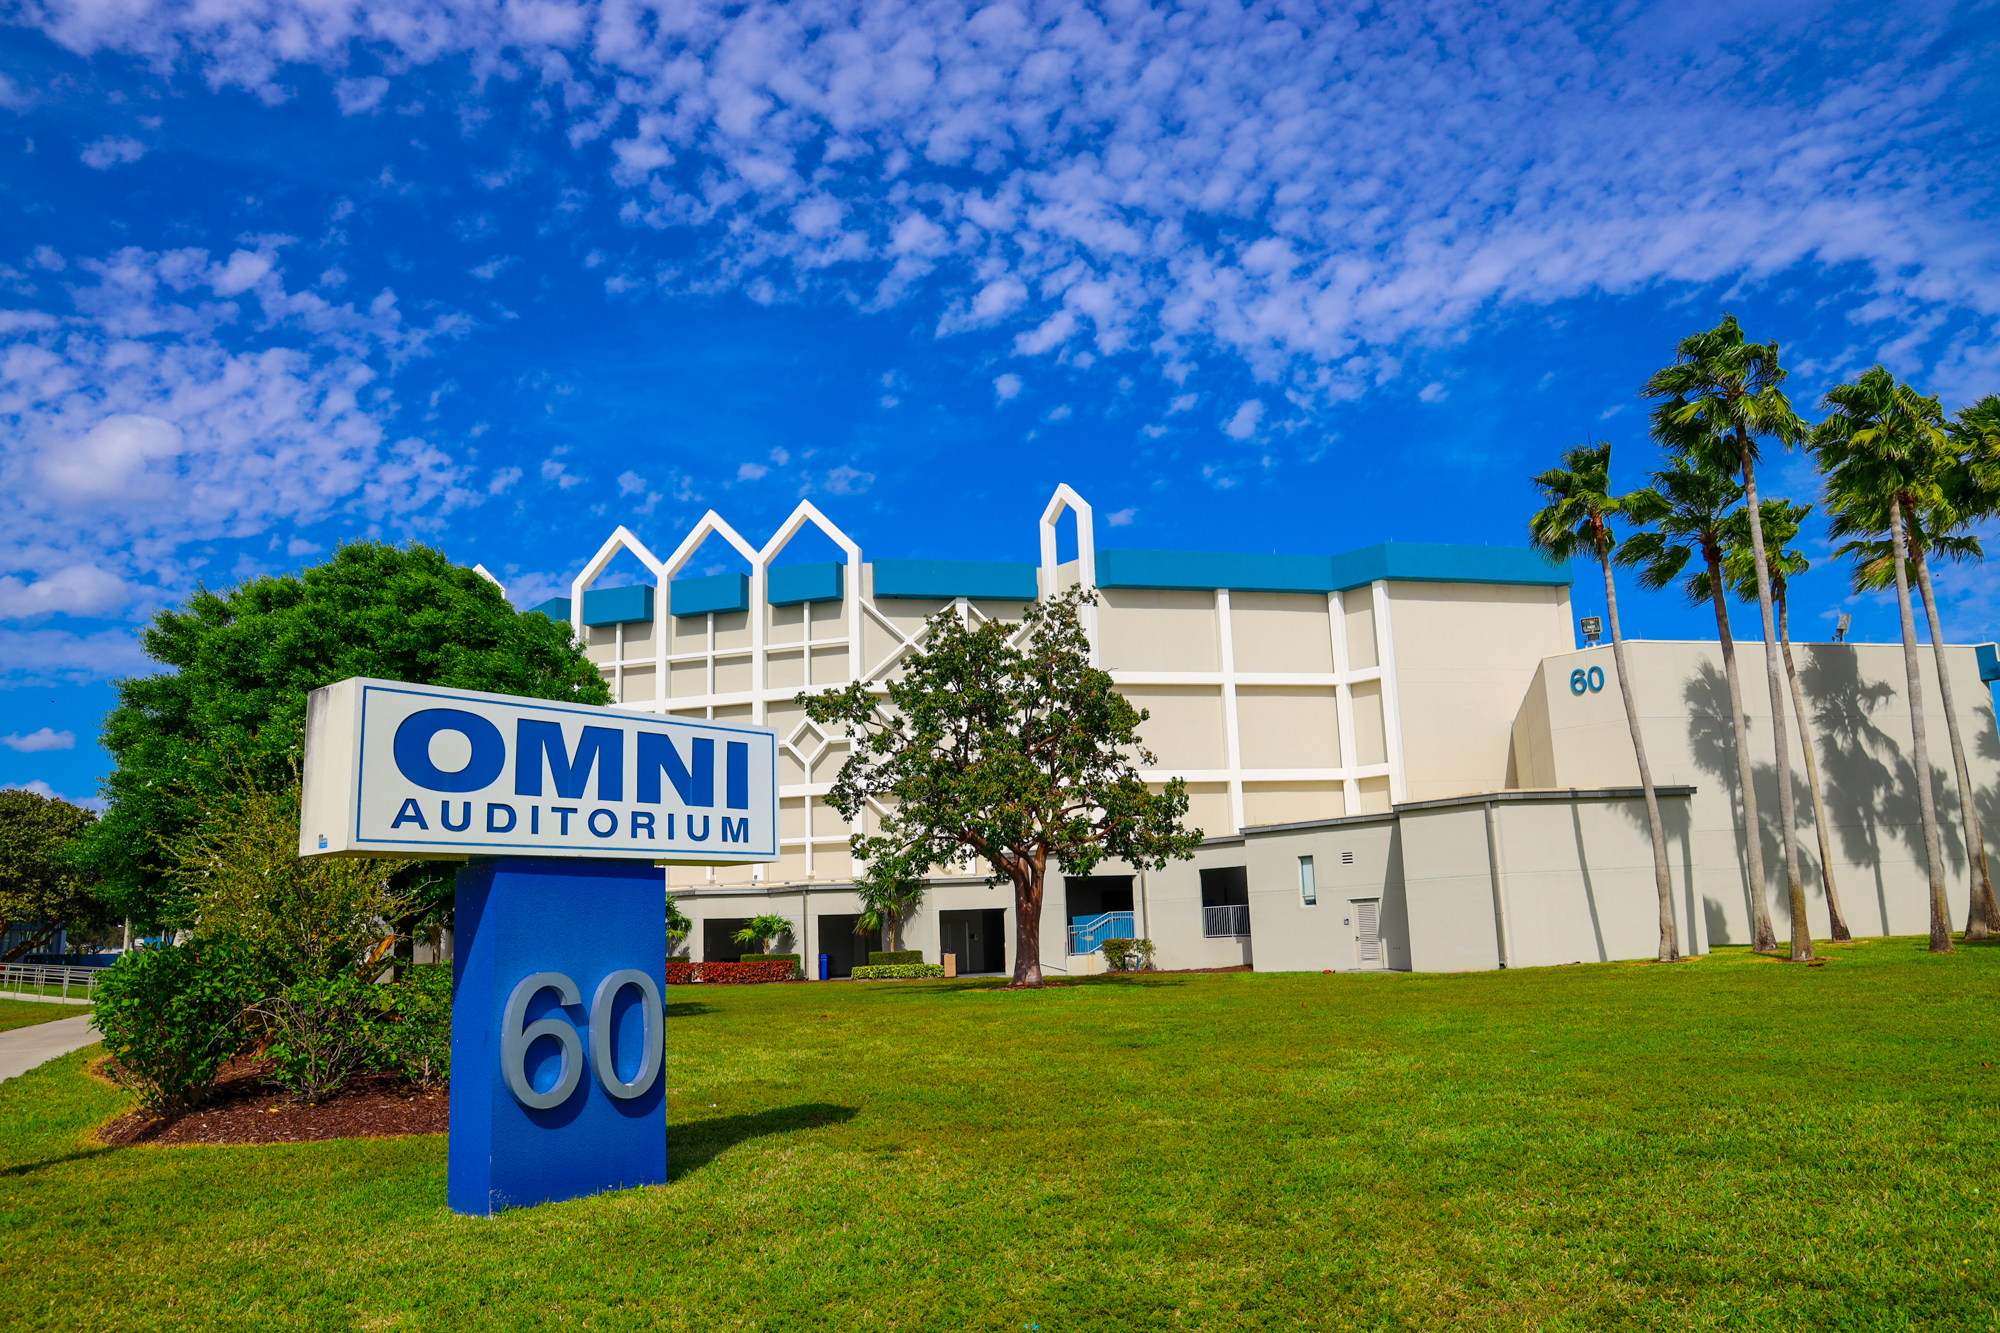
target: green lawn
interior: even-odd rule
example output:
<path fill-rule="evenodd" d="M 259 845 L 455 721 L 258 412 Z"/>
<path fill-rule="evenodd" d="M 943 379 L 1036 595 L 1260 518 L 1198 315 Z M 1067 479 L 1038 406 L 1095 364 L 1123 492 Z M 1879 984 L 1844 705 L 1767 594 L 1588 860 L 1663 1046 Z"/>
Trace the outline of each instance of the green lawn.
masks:
<path fill-rule="evenodd" d="M 0 1031 L 89 1014 L 89 1006 L 8 999 L 0 996 Z"/>
<path fill-rule="evenodd" d="M 2000 1178 L 2000 948 L 1932 958 L 1916 940 L 1837 948 L 1821 969 L 1726 954 L 1669 968 L 1621 964 L 1458 976 L 1217 975 L 1110 978 L 1021 995 L 960 981 L 675 989 L 669 996 L 672 1184 L 472 1221 L 443 1210 L 445 1142 L 415 1139 L 249 1149 L 98 1149 L 83 1136 L 127 1101 L 80 1072 L 92 1048 L 0 1086 L 0 1327 L 59 1329 L 1030 1329 L 2000 1328 L 1995 1197 Z"/>

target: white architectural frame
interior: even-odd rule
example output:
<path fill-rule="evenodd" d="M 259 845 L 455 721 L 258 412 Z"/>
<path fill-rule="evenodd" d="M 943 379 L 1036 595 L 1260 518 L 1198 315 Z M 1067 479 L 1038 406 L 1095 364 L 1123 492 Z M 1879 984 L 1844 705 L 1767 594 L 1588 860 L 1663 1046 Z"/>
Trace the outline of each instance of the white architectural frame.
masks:
<path fill-rule="evenodd" d="M 628 656 L 624 625 L 617 626 L 611 660 L 598 662 L 622 708 L 713 718 L 720 709 L 747 711 L 750 721 L 767 726 L 772 705 L 791 701 L 799 687 L 770 685 L 771 654 L 800 652 L 807 689 L 859 681 L 879 692 L 903 655 L 923 642 L 924 632 L 906 633 L 876 603 L 860 545 L 809 502 L 801 502 L 760 549 L 754 547 L 710 509 L 664 562 L 620 525 L 571 584 L 573 630 L 587 646 L 582 597 L 620 549 L 632 551 L 656 577 L 656 600 L 650 656 Z M 1219 671 L 1110 671 L 1116 684 L 1201 686 L 1218 690 L 1224 718 L 1225 767 L 1217 769 L 1164 768 L 1140 770 L 1148 783 L 1182 780 L 1227 789 L 1232 832 L 1241 832 L 1247 817 L 1246 785 L 1271 782 L 1339 783 L 1345 814 L 1360 814 L 1361 780 L 1387 777 L 1392 803 L 1406 800 L 1400 716 L 1386 581 L 1376 581 L 1369 591 L 1378 666 L 1354 668 L 1347 641 L 1347 593 L 1326 594 L 1333 671 L 1245 672 L 1237 669 L 1230 589 L 1214 589 Z M 1335 764 L 1314 768 L 1244 768 L 1237 690 L 1261 685 L 1331 689 L 1336 701 L 1339 753 Z M 708 613 L 700 650 L 670 652 L 671 582 L 710 535 L 720 535 L 750 565 L 749 647 L 718 648 L 716 613 Z M 845 560 L 842 599 L 843 638 L 815 639 L 811 610 L 806 611 L 800 642 L 771 646 L 768 586 L 772 564 L 809 523 L 836 544 Z M 820 876 L 816 853 L 846 845 L 849 834 L 866 831 L 858 819 L 839 834 L 815 832 L 815 807 L 832 789 L 823 761 L 846 745 L 802 721 L 778 741 L 807 781 L 780 785 L 780 803 L 804 801 L 804 829 L 794 837 L 780 833 L 781 851 L 803 851 L 805 883 L 840 883 L 849 876 Z M 1040 592 L 1050 594 L 1058 589 L 1058 523 L 1065 510 L 1076 515 L 1079 582 L 1096 586 L 1093 514 L 1090 504 L 1066 484 L 1057 487 L 1038 523 Z M 1359 765 L 1352 689 L 1373 680 L 1381 683 L 1387 763 Z M 841 681 L 814 679 L 813 651 L 844 645 L 847 668 Z M 653 698 L 625 703 L 625 672 L 646 665 L 654 669 Z M 675 696 L 671 668 L 701 663 L 705 687 L 700 694 Z M 734 669 L 747 658 L 749 688 L 718 690 L 718 658 Z M 869 663 L 866 633 L 871 618 L 890 644 L 880 661 Z M 973 599 L 948 599 L 966 623 L 984 622 L 989 616 Z M 1092 607 L 1086 625 L 1094 664 L 1099 660 L 1098 616 Z M 762 882 L 771 868 L 759 865 L 753 873 Z"/>

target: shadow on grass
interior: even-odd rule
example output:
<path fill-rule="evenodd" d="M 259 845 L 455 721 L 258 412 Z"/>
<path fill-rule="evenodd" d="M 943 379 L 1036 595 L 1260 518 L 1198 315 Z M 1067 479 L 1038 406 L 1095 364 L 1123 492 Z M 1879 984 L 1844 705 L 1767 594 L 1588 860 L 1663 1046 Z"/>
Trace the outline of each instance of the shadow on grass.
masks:
<path fill-rule="evenodd" d="M 664 1016 L 668 1018 L 682 1018 L 699 1016 L 713 1012 L 712 1006 L 706 1003 L 697 1001 L 686 1001 L 684 1002 L 670 1002 L 663 1005 Z"/>
<path fill-rule="evenodd" d="M 676 1182 L 697 1171 L 734 1146 L 755 1138 L 848 1123 L 859 1113 L 856 1107 L 825 1103 L 807 1103 L 750 1114 L 730 1116 L 668 1125 L 669 1182 Z"/>
<path fill-rule="evenodd" d="M 0 1170 L 0 1177 L 18 1177 L 32 1174 L 48 1168 L 91 1159 L 117 1151 L 115 1146 L 103 1146 L 73 1152 L 33 1162 L 23 1163 Z"/>

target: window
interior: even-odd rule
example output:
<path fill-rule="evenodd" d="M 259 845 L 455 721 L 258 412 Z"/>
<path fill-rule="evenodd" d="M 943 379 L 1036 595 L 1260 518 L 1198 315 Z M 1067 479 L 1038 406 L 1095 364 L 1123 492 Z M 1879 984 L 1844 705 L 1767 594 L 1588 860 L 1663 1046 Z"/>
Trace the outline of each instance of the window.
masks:
<path fill-rule="evenodd" d="M 1310 907 L 1316 905 L 1316 888 L 1314 858 L 1308 855 L 1299 857 L 1300 888 L 1302 905 Z"/>
<path fill-rule="evenodd" d="M 1247 869 L 1239 866 L 1203 870 L 1199 872 L 1203 905 L 1204 935 L 1208 937 L 1242 937 L 1251 935 L 1248 904 Z"/>

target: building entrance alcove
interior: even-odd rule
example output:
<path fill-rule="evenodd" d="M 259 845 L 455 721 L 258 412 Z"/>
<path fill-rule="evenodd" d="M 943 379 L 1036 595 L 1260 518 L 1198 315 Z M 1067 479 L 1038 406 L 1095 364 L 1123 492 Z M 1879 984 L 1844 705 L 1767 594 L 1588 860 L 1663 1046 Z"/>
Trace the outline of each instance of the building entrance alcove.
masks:
<path fill-rule="evenodd" d="M 941 954 L 957 954 L 959 975 L 1004 973 L 1008 970 L 1006 944 L 1006 910 L 999 908 L 939 912 Z"/>
<path fill-rule="evenodd" d="M 869 952 L 882 950 L 881 931 L 877 930 L 857 934 L 855 930 L 861 914 L 821 914 L 818 919 L 818 933 L 819 950 L 828 960 L 828 979 L 849 978 L 855 965 L 867 965 Z M 816 975 L 816 959 L 808 961 L 808 975 Z"/>
<path fill-rule="evenodd" d="M 702 924 L 702 961 L 738 961 L 748 953 L 761 952 L 761 946 L 746 946 L 735 942 L 734 935 L 749 925 L 750 918 L 723 918 L 706 920 Z"/>
<path fill-rule="evenodd" d="M 1074 954 L 1094 952 L 1106 938 L 1135 938 L 1136 920 L 1134 912 L 1134 876 L 1110 876 L 1065 877 L 1066 919 L 1070 936 L 1068 952 Z"/>

